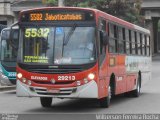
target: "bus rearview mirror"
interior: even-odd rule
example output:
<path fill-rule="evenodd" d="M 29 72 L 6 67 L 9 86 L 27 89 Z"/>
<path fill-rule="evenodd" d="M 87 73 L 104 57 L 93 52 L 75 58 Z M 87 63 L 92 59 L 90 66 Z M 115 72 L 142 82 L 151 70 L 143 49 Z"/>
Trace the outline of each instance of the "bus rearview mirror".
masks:
<path fill-rule="evenodd" d="M 14 24 L 10 26 L 9 38 L 10 44 L 15 50 L 19 50 L 17 49 L 19 48 L 14 45 L 15 44 L 13 40 L 11 39 L 14 37 L 13 32 L 14 32 L 13 27 L 17 26 L 18 24 L 18 22 L 14 23 Z"/>

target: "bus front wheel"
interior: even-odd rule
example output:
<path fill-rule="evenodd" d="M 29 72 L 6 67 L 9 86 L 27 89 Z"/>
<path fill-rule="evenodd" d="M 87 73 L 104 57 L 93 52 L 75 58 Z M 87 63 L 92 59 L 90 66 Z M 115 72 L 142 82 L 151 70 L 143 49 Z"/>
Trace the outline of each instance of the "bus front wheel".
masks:
<path fill-rule="evenodd" d="M 51 107 L 52 102 L 52 98 L 50 97 L 40 97 L 40 100 L 42 107 Z"/>
<path fill-rule="evenodd" d="M 108 96 L 100 99 L 99 102 L 100 102 L 100 106 L 103 108 L 108 108 L 110 104 L 111 96 L 111 87 L 109 85 L 108 90 Z"/>

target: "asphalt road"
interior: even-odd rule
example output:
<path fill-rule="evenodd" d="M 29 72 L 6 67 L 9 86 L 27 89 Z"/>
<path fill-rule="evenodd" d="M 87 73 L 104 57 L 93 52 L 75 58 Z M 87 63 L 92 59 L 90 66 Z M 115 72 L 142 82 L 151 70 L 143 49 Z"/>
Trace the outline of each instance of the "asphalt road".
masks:
<path fill-rule="evenodd" d="M 142 92 L 139 98 L 124 97 L 123 95 L 118 96 L 112 99 L 110 108 L 100 108 L 99 105 L 96 100 L 83 100 L 57 99 L 53 99 L 53 103 L 51 108 L 42 108 L 40 104 L 39 98 L 20 98 L 16 97 L 15 92 L 15 91 L 8 92 L 4 93 L 0 92 L 0 113 L 9 113 L 30 114 L 45 114 L 45 115 L 49 113 L 55 114 L 56 116 L 60 116 L 63 114 L 70 116 L 78 114 L 79 114 L 82 118 L 84 114 L 107 114 L 111 113 L 115 114 L 119 114 L 123 113 L 127 114 L 134 113 L 134 114 L 139 113 L 137 114 L 144 113 L 160 113 L 160 71 L 160 60 L 156 59 L 152 64 L 152 80 L 147 83 L 146 84 L 142 89 Z"/>

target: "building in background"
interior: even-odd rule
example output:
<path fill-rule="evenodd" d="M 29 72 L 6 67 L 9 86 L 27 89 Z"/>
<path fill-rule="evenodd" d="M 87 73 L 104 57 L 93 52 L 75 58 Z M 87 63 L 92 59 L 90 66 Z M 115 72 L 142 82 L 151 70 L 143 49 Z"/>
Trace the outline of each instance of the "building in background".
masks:
<path fill-rule="evenodd" d="M 142 13 L 143 13 L 145 18 L 146 28 L 150 29 L 151 33 L 151 37 L 152 53 L 155 54 L 160 53 L 160 33 L 158 33 L 158 23 L 160 27 L 160 25 L 159 20 L 160 22 L 160 0 L 143 0 L 142 7 Z"/>
<path fill-rule="evenodd" d="M 43 7 L 45 6 L 42 2 L 42 0 L 0 0 L 0 24 L 9 26 L 10 25 L 17 21 L 19 12 L 22 10 L 33 8 L 39 7 Z"/>

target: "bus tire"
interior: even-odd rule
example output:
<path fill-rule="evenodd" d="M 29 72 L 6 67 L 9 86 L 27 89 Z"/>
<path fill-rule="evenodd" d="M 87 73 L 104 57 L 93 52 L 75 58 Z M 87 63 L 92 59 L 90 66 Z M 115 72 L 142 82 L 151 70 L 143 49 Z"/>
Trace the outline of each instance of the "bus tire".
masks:
<path fill-rule="evenodd" d="M 132 91 L 132 96 L 135 97 L 139 97 L 141 90 L 140 79 L 139 75 L 138 77 L 137 86 L 135 90 Z"/>
<path fill-rule="evenodd" d="M 42 107 L 47 107 L 45 108 L 50 107 L 51 107 L 52 102 L 52 98 L 50 97 L 40 97 L 40 100 Z"/>
<path fill-rule="evenodd" d="M 110 106 L 111 94 L 111 87 L 109 85 L 108 90 L 108 96 L 100 99 L 99 102 L 100 102 L 100 106 L 103 108 L 108 108 Z"/>

